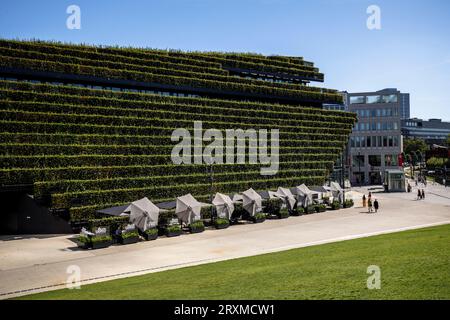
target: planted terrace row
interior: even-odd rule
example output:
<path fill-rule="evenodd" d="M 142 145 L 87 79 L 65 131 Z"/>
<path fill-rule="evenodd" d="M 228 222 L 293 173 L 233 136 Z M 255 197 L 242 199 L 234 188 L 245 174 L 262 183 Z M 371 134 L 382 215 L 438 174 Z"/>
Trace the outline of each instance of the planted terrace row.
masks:
<path fill-rule="evenodd" d="M 138 59 L 142 60 L 149 64 L 155 61 L 167 62 L 181 65 L 192 66 L 196 66 L 204 68 L 208 68 L 221 69 L 221 64 L 209 62 L 202 60 L 194 59 L 187 57 L 176 57 L 154 51 L 145 53 L 146 52 L 137 52 L 137 51 L 115 48 L 98 47 L 82 45 L 71 45 L 40 41 L 26 41 L 4 40 L 0 39 L 1 45 L 2 47 L 6 47 L 18 49 L 23 49 L 27 46 L 30 48 L 37 48 L 38 51 L 45 53 L 54 53 L 58 52 L 70 54 L 72 50 L 77 50 L 87 53 L 85 54 L 94 53 L 104 53 L 116 56 L 119 58 Z"/>
<path fill-rule="evenodd" d="M 45 119 L 49 122 L 69 124 L 80 124 L 103 125 L 111 127 L 124 127 L 135 128 L 136 134 L 149 135 L 157 133 L 172 135 L 173 130 L 177 128 L 184 128 L 190 131 L 193 130 L 195 119 L 177 119 L 144 118 L 128 116 L 111 116 L 91 114 L 75 114 L 61 113 L 39 112 L 16 110 L 0 110 L 0 119 L 10 121 L 33 122 L 39 122 Z M 352 129 L 344 129 L 328 127 L 306 126 L 291 126 L 268 124 L 241 123 L 217 121 L 203 121 L 203 128 L 223 130 L 228 129 L 265 129 L 270 130 L 279 128 L 280 136 L 287 135 L 298 135 L 303 132 L 314 133 L 318 134 L 323 133 L 341 135 L 348 135 Z M 9 132 L 8 127 L 2 130 Z"/>
<path fill-rule="evenodd" d="M 121 177 L 158 176 L 169 173 L 183 175 L 190 174 L 199 174 L 210 170 L 210 166 L 203 164 L 185 164 L 181 166 L 173 164 L 155 165 L 144 164 L 132 165 L 128 164 L 112 166 L 102 166 L 95 164 L 84 166 L 44 167 L 39 162 L 36 167 L 30 166 L 26 167 L 0 168 L 0 185 L 31 184 L 34 182 L 55 182 L 61 180 L 115 179 Z M 295 169 L 301 168 L 305 170 L 317 169 L 318 170 L 325 169 L 330 170 L 333 164 L 333 160 L 323 161 L 311 161 L 297 160 L 290 162 L 279 162 L 279 167 L 286 169 Z M 213 164 L 214 173 L 233 173 L 259 170 L 262 164 Z M 9 164 L 17 165 L 17 161 Z"/>
<path fill-rule="evenodd" d="M 58 61 L 68 63 L 81 64 L 84 58 L 94 61 L 107 61 L 111 64 L 123 64 L 133 68 L 140 65 L 144 70 L 152 70 L 156 68 L 170 72 L 174 70 L 215 75 L 227 76 L 229 72 L 221 68 L 220 64 L 206 67 L 202 66 L 190 65 L 163 61 L 156 59 L 142 59 L 95 52 L 87 52 L 82 50 L 61 48 L 51 46 L 44 48 L 35 44 L 32 45 L 24 43 L 19 43 L 11 46 L 0 41 L 0 55 L 9 56 L 14 56 L 28 58 L 48 57 L 40 60 L 47 60 L 52 58 L 50 57 L 58 58 Z"/>
<path fill-rule="evenodd" d="M 325 121 L 309 120 L 315 117 L 303 117 L 309 119 L 282 119 L 266 118 L 260 115 L 251 116 L 237 115 L 226 113 L 208 112 L 199 107 L 198 110 L 180 111 L 166 110 L 160 105 L 159 110 L 151 109 L 146 109 L 123 107 L 97 106 L 67 104 L 27 101 L 18 101 L 4 100 L 0 98 L 0 108 L 4 110 L 38 112 L 43 112 L 55 114 L 73 114 L 95 116 L 120 117 L 146 119 L 160 119 L 166 121 L 166 119 L 176 119 L 176 121 L 186 120 L 192 123 L 193 119 L 205 122 L 229 122 L 235 124 L 249 125 L 249 124 L 257 126 L 262 125 L 269 125 L 273 128 L 283 128 L 287 127 L 296 128 L 300 126 L 305 127 L 317 127 L 330 128 L 330 123 Z M 339 123 L 333 123 L 333 128 L 351 130 L 350 125 L 346 123 Z"/>
<path fill-rule="evenodd" d="M 261 67 L 269 68 L 270 71 L 291 74 L 300 74 L 306 71 L 318 73 L 318 69 L 314 67 L 311 63 L 307 63 L 300 57 L 263 56 L 254 54 L 217 53 L 207 52 L 202 53 L 196 52 L 185 52 L 170 50 L 108 47 L 100 47 L 85 45 L 74 45 L 37 41 L 29 42 L 9 40 L 2 40 L 2 46 L 19 49 L 34 47 L 40 52 L 51 53 L 59 52 L 69 54 L 74 50 L 81 51 L 87 54 L 97 53 L 113 55 L 113 59 L 119 57 L 130 59 L 140 59 L 144 60 L 148 63 L 156 59 L 160 61 L 165 61 L 185 65 L 194 65 L 220 68 L 222 64 L 240 63 L 244 63 L 251 69 L 258 71 L 265 71 Z"/>
<path fill-rule="evenodd" d="M 43 155 L 15 156 L 0 155 L 1 165 L 4 168 L 23 168 L 46 167 L 65 167 L 86 166 L 90 165 L 95 166 L 151 165 L 172 164 L 170 153 L 159 155 L 125 155 L 115 154 L 111 155 L 99 154 L 60 155 Z M 280 162 L 303 161 L 334 161 L 337 155 L 333 153 L 301 154 L 296 153 L 286 154 L 279 154 Z M 202 156 L 192 157 L 193 164 L 196 158 L 202 161 Z"/>
<path fill-rule="evenodd" d="M 171 140 L 171 136 L 154 135 L 150 136 L 124 135 L 83 134 L 65 133 L 42 133 L 0 132 L 0 144 L 50 144 L 81 145 L 170 145 L 174 143 Z M 293 139 L 280 139 L 279 143 L 280 148 L 289 147 L 342 147 L 344 143 L 340 140 L 314 140 L 316 141 L 301 139 L 297 140 Z M 200 139 L 192 137 L 192 143 L 200 143 L 204 148 L 208 143 Z M 252 139 L 235 139 L 236 142 L 247 141 L 252 141 Z M 221 141 L 225 144 L 225 136 L 223 139 L 217 138 L 216 141 Z"/>
<path fill-rule="evenodd" d="M 141 188 L 114 189 L 112 190 L 89 190 L 78 192 L 55 193 L 51 195 L 52 208 L 59 209 L 70 208 L 80 206 L 114 203 L 119 201 L 130 202 L 140 198 L 147 197 L 150 199 L 175 198 L 181 194 L 185 194 L 190 193 L 194 195 L 201 195 L 211 193 L 211 183 L 200 184 L 196 183 L 188 184 L 179 184 L 173 183 L 169 185 L 159 186 L 149 186 Z M 313 180 L 322 183 L 324 178 L 321 174 L 320 176 L 301 176 L 281 178 L 277 178 L 277 176 L 268 176 L 261 179 L 242 180 L 230 182 L 223 182 L 213 183 L 214 192 L 228 193 L 252 187 L 256 190 L 266 190 L 276 188 L 279 186 L 287 186 L 298 185 L 308 180 Z"/>
<path fill-rule="evenodd" d="M 37 51 L 21 50 L 5 48 L 0 47 L 0 56 L 7 58 L 14 58 L 27 60 L 50 61 L 57 61 L 64 64 L 86 66 L 134 71 L 156 75 L 169 75 L 179 77 L 210 80 L 224 82 L 230 82 L 251 85 L 257 85 L 269 87 L 318 92 L 329 93 L 331 94 L 336 93 L 336 90 L 306 86 L 302 84 L 294 83 L 285 83 L 271 82 L 255 79 L 248 79 L 240 77 L 232 76 L 225 74 L 209 73 L 207 69 L 202 72 L 198 72 L 183 70 L 173 65 L 171 69 L 160 66 L 148 66 L 138 62 L 131 63 L 132 61 L 123 62 L 111 61 L 107 57 L 103 57 L 99 60 L 95 59 L 87 58 L 82 55 L 75 55 L 71 54 L 67 55 L 41 53 Z"/>
<path fill-rule="evenodd" d="M 163 145 L 97 145 L 75 145 L 53 144 L 15 143 L 0 143 L 0 155 L 22 156 L 33 155 L 35 156 L 42 155 L 48 156 L 53 155 L 79 155 L 83 154 L 122 155 L 170 155 L 174 146 L 169 144 Z M 283 154 L 307 154 L 330 153 L 339 153 L 342 147 L 317 147 L 308 147 L 297 146 L 293 147 L 281 147 L 279 151 Z M 238 150 L 236 146 L 232 148 L 226 148 L 224 144 L 223 153 L 230 152 L 237 154 Z M 257 145 L 254 149 L 257 153 L 260 149 L 267 150 L 270 154 L 270 148 L 262 148 Z M 247 151 L 250 148 L 246 147 Z"/>
<path fill-rule="evenodd" d="M 38 84 L 20 81 L 0 81 L 0 88 L 10 89 L 5 97 L 13 100 L 30 99 L 34 101 L 63 102 L 71 101 L 75 103 L 94 105 L 128 106 L 130 107 L 139 101 L 139 105 L 154 107 L 155 105 L 171 105 L 176 106 L 193 105 L 196 107 L 208 107 L 215 108 L 219 112 L 222 110 L 226 111 L 241 110 L 241 112 L 251 111 L 261 113 L 270 117 L 270 114 L 276 113 L 278 118 L 284 118 L 313 115 L 325 120 L 339 121 L 353 124 L 356 118 L 354 113 L 336 110 L 324 110 L 316 108 L 278 104 L 239 101 L 218 99 L 183 97 L 163 96 L 152 94 L 129 92 L 118 92 L 110 90 L 102 90 L 40 83 Z M 41 95 L 28 95 L 23 91 L 29 91 L 33 93 L 38 93 Z"/>
<path fill-rule="evenodd" d="M 31 108 L 26 105 L 32 103 L 38 106 L 47 104 L 51 107 L 54 104 L 61 105 L 60 109 L 73 106 L 89 106 L 95 108 L 99 108 L 103 113 L 105 108 L 110 109 L 113 114 L 115 109 L 120 111 L 135 112 L 166 112 L 206 114 L 214 113 L 227 118 L 231 116 L 238 117 L 242 119 L 254 118 L 271 119 L 271 121 L 289 122 L 290 121 L 324 121 L 333 122 L 333 125 L 343 127 L 351 127 L 354 121 L 354 117 L 331 116 L 324 113 L 320 114 L 309 112 L 309 109 L 298 109 L 287 111 L 276 111 L 254 110 L 246 108 L 229 108 L 179 103 L 174 103 L 171 101 L 139 101 L 119 99 L 95 97 L 86 97 L 70 95 L 46 94 L 25 91 L 9 90 L 4 90 L 0 89 L 0 98 L 3 103 L 11 105 L 16 104 L 23 103 L 25 108 Z M 148 98 L 151 100 L 152 96 Z"/>
<path fill-rule="evenodd" d="M 75 64 L 71 64 L 49 61 L 10 57 L 3 57 L 0 60 L 0 66 L 4 67 L 29 69 L 39 71 L 47 71 L 69 74 L 92 76 L 114 79 L 130 80 L 179 86 L 187 86 L 195 88 L 205 88 L 235 92 L 241 92 L 255 94 L 260 94 L 298 99 L 308 99 L 320 101 L 334 102 L 338 103 L 342 102 L 342 95 L 334 93 L 323 93 L 304 90 L 299 85 L 297 90 L 260 84 L 251 84 L 226 81 L 222 81 L 158 74 L 147 73 L 136 71 L 131 71 L 124 69 L 119 69 Z M 229 79 L 239 79 L 233 77 Z"/>
<path fill-rule="evenodd" d="M 132 177 L 124 177 L 101 179 L 79 180 L 67 180 L 34 182 L 34 197 L 40 197 L 54 193 L 71 192 L 76 192 L 88 190 L 108 190 L 147 187 L 153 185 L 161 186 L 170 185 L 174 183 L 179 184 L 206 183 L 210 182 L 210 175 L 205 169 L 203 172 L 182 174 L 173 174 L 170 170 L 162 175 L 156 175 Z M 256 170 L 245 171 L 245 175 L 241 172 L 214 172 L 214 184 L 222 182 L 229 182 L 254 179 L 256 180 L 261 178 L 261 174 L 259 168 Z M 328 169 L 288 169 L 281 166 L 278 172 L 272 172 L 278 178 L 283 178 L 297 176 L 323 176 L 327 173 Z"/>
<path fill-rule="evenodd" d="M 47 122 L 32 122 L 20 121 L 0 120 L 0 125 L 5 132 L 14 133 L 45 133 L 88 134 L 117 135 L 129 135 L 148 136 L 160 134 L 164 136 L 172 135 L 172 129 L 159 127 L 147 127 L 102 125 L 55 122 L 51 123 Z M 297 140 L 301 140 L 322 141 L 330 139 L 339 141 L 343 144 L 348 140 L 348 134 L 318 133 L 308 131 L 300 126 L 297 133 L 280 133 L 280 140 L 286 140 L 290 139 Z"/>

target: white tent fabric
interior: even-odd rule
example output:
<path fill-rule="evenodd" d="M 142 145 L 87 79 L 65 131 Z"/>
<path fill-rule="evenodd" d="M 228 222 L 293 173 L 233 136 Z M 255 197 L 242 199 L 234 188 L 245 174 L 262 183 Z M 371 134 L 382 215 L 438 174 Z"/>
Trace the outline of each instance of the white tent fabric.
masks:
<path fill-rule="evenodd" d="M 292 210 L 294 207 L 296 200 L 294 196 L 290 190 L 286 188 L 279 187 L 277 191 L 277 194 L 282 198 L 286 205 L 289 210 Z"/>
<path fill-rule="evenodd" d="M 260 195 L 254 190 L 251 188 L 242 193 L 243 203 L 243 208 L 252 216 L 254 216 L 258 211 L 259 213 L 262 209 L 262 199 Z"/>
<path fill-rule="evenodd" d="M 344 192 L 340 185 L 339 184 L 335 182 L 331 182 L 330 184 L 330 188 L 332 192 L 333 196 L 334 199 L 338 199 L 340 203 L 343 203 L 343 200 Z"/>
<path fill-rule="evenodd" d="M 298 196 L 298 204 L 299 204 L 304 207 L 306 207 L 309 205 L 313 204 L 313 193 L 305 184 L 301 184 L 301 185 L 296 187 L 295 190 L 295 192 Z"/>
<path fill-rule="evenodd" d="M 155 205 L 146 197 L 133 202 L 125 209 L 123 214 L 128 214 L 130 217 L 130 222 L 134 224 L 139 230 L 144 231 L 157 226 L 159 217 L 160 209 Z"/>
<path fill-rule="evenodd" d="M 243 200 L 243 199 L 242 195 L 238 194 L 234 194 L 232 199 L 233 203 L 235 203 L 242 202 Z"/>
<path fill-rule="evenodd" d="M 220 193 L 216 193 L 215 197 L 212 202 L 216 207 L 216 211 L 219 218 L 230 219 L 231 216 L 234 210 L 234 206 L 233 202 L 229 196 Z"/>
<path fill-rule="evenodd" d="M 204 206 L 208 206 L 211 204 L 202 203 L 197 201 L 191 194 L 187 194 L 176 199 L 176 207 L 175 212 L 179 219 L 183 222 L 187 224 L 191 224 L 195 221 L 200 220 L 201 216 L 201 208 Z"/>

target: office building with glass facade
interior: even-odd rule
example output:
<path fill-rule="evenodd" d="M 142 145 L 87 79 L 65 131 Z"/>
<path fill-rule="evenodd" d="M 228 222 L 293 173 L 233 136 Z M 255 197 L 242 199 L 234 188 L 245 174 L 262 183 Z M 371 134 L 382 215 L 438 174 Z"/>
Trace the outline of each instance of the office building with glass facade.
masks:
<path fill-rule="evenodd" d="M 355 125 L 349 141 L 349 148 L 348 161 L 350 170 L 349 175 L 352 184 L 382 184 L 384 178 L 384 174 L 387 169 L 400 169 L 398 158 L 402 151 L 401 118 L 401 93 L 397 90 L 389 89 L 386 89 L 374 92 L 348 93 L 348 103 L 349 111 L 357 114 L 358 121 Z"/>

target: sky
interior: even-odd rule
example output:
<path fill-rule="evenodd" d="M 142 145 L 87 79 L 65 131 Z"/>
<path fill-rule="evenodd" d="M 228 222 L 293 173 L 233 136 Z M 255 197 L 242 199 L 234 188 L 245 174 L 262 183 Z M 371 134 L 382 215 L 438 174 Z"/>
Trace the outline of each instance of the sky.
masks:
<path fill-rule="evenodd" d="M 411 116 L 424 119 L 439 118 L 450 121 L 450 1 L 446 0 L 227 0 L 107 0 L 50 0 L 32 1 L 18 0 L 10 1 L 2 0 L 0 4 L 0 38 L 13 39 L 36 39 L 100 45 L 111 45 L 208 51 L 227 51 L 299 56 L 313 62 L 325 75 L 325 83 L 315 85 L 351 92 L 374 91 L 386 88 L 395 88 L 411 94 Z M 81 12 L 81 30 L 71 30 L 66 27 L 66 21 L 69 16 L 66 12 L 68 5 L 79 5 Z M 377 5 L 380 9 L 381 29 L 369 30 L 366 23 L 369 16 L 366 9 L 371 5 Z"/>

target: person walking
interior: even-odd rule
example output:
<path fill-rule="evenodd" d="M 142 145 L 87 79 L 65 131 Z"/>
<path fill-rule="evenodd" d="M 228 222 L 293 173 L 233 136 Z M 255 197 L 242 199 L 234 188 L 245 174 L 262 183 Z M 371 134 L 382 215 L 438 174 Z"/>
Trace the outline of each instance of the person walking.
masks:
<path fill-rule="evenodd" d="M 368 203 L 368 212 L 371 213 L 372 211 L 372 201 L 370 197 L 369 196 Z"/>
<path fill-rule="evenodd" d="M 421 193 L 422 199 L 425 199 L 425 193 L 423 188 Z"/>
<path fill-rule="evenodd" d="M 377 199 L 374 200 L 374 206 L 375 212 L 376 214 L 379 208 L 379 203 Z"/>
<path fill-rule="evenodd" d="M 417 200 L 421 200 L 421 193 L 420 189 L 418 189 L 417 198 Z"/>
<path fill-rule="evenodd" d="M 363 208 L 367 207 L 366 206 L 366 198 L 365 193 L 362 198 Z"/>

